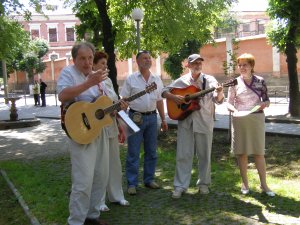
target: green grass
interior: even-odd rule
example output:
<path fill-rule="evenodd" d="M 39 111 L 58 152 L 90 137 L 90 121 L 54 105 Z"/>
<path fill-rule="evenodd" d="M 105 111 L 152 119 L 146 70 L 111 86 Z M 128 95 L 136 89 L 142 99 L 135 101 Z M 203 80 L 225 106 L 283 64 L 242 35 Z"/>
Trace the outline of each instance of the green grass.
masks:
<path fill-rule="evenodd" d="M 175 200 L 171 198 L 175 168 L 176 134 L 175 130 L 171 130 L 168 134 L 159 135 L 159 158 L 156 173 L 156 178 L 163 188 L 156 190 L 150 190 L 140 185 L 137 196 L 125 196 L 130 203 L 130 207 L 122 207 L 118 205 L 107 203 L 111 210 L 100 215 L 102 219 L 114 225 L 130 225 L 153 224 L 157 225 L 190 224 L 254 224 L 263 223 L 270 224 L 275 223 L 288 224 L 300 217 L 300 182 L 299 178 L 300 164 L 300 138 L 295 138 L 268 136 L 266 142 L 267 152 L 266 156 L 269 186 L 278 194 L 275 198 L 270 198 L 260 193 L 258 176 L 251 158 L 249 168 L 249 177 L 251 192 L 250 196 L 241 196 L 240 191 L 240 177 L 235 159 L 230 153 L 230 146 L 227 140 L 227 133 L 219 131 L 214 134 L 212 161 L 212 178 L 211 193 L 205 196 L 198 194 L 195 183 L 197 179 L 196 158 L 194 162 L 191 184 L 189 190 L 181 199 Z M 43 225 L 65 224 L 68 216 L 68 199 L 71 182 L 70 177 L 70 162 L 69 155 L 63 155 L 52 158 L 42 158 L 18 161 L 0 161 L 0 168 L 5 170 L 10 179 L 22 195 L 34 215 Z M 1 211 L 0 224 L 13 225 L 25 225 L 29 224 L 11 192 L 6 187 L 0 191 L 0 207 Z M 126 147 L 122 147 L 121 156 L 123 167 L 125 163 Z M 13 221 L 11 217 L 18 217 L 23 221 Z M 1 187 L 6 185 L 4 180 L 0 177 Z M 124 180 L 124 191 L 126 191 L 126 184 Z"/>

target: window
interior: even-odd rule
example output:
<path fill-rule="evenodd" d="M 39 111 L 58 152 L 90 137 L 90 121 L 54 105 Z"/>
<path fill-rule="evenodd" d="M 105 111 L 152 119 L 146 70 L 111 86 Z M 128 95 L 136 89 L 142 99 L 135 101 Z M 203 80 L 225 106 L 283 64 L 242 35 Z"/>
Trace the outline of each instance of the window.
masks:
<path fill-rule="evenodd" d="M 31 39 L 33 40 L 40 37 L 39 30 L 33 29 L 31 31 Z"/>
<path fill-rule="evenodd" d="M 72 28 L 70 27 L 71 28 L 66 28 L 66 41 L 75 41 L 75 34 L 73 26 Z"/>
<path fill-rule="evenodd" d="M 243 29 L 242 31 L 245 32 L 249 32 L 250 30 L 250 24 L 248 23 L 246 23 L 242 25 Z"/>
<path fill-rule="evenodd" d="M 68 23 L 64 23 L 65 31 L 65 41 L 68 42 L 74 42 L 76 38 L 75 33 L 75 29 L 76 23 L 74 22 L 66 22 Z"/>
<path fill-rule="evenodd" d="M 29 24 L 30 35 L 32 40 L 37 39 L 35 38 L 40 38 L 40 24 Z"/>
<path fill-rule="evenodd" d="M 258 20 L 258 33 L 260 34 L 264 34 L 265 32 L 265 21 L 264 20 L 260 20 L 259 22 Z"/>
<path fill-rule="evenodd" d="M 47 23 L 46 26 L 47 24 L 48 34 L 48 38 L 49 42 L 58 42 L 58 24 L 56 23 Z"/>
<path fill-rule="evenodd" d="M 57 42 L 57 29 L 55 28 L 49 28 L 49 42 Z"/>

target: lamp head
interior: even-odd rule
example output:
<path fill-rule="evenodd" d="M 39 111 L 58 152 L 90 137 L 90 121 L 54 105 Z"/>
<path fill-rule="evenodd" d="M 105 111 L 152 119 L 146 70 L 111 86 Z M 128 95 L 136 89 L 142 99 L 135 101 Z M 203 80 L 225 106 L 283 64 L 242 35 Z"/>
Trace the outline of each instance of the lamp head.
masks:
<path fill-rule="evenodd" d="M 136 21 L 141 21 L 143 19 L 144 15 L 143 10 L 139 8 L 134 8 L 132 11 L 132 18 Z"/>

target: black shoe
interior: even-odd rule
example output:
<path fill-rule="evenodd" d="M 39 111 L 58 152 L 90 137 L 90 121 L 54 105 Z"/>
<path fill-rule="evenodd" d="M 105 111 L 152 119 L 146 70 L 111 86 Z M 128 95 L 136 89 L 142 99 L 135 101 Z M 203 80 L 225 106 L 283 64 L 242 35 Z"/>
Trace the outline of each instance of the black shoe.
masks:
<path fill-rule="evenodd" d="M 84 224 L 85 225 L 110 225 L 104 221 L 100 220 L 100 218 L 92 218 L 94 219 L 90 218 L 86 218 Z"/>

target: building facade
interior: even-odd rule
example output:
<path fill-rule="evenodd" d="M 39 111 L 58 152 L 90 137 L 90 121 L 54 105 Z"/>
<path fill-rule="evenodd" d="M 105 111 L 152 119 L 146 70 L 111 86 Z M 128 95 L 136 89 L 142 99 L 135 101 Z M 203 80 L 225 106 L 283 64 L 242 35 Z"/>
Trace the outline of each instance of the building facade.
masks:
<path fill-rule="evenodd" d="M 282 78 L 287 80 L 287 68 L 285 55 L 278 53 L 277 49 L 272 47 L 268 42 L 265 33 L 266 28 L 269 22 L 269 19 L 264 12 L 237 12 L 237 18 L 238 24 L 231 33 L 219 31 L 215 32 L 215 43 L 205 45 L 200 50 L 200 54 L 204 57 L 205 61 L 203 69 L 206 73 L 214 75 L 220 80 L 226 80 L 224 68 L 224 63 L 229 64 L 231 59 L 229 52 L 239 54 L 246 52 L 253 54 L 256 58 L 256 64 L 255 69 L 256 73 L 271 78 Z M 57 79 L 62 68 L 72 62 L 71 55 L 71 49 L 76 41 L 75 26 L 81 22 L 73 14 L 53 14 L 46 17 L 42 15 L 33 15 L 31 21 L 27 22 L 20 17 L 19 20 L 23 25 L 25 30 L 29 31 L 32 38 L 41 38 L 47 40 L 50 46 L 48 54 L 43 58 L 48 68 L 42 73 L 35 77 L 35 79 L 42 78 L 49 86 L 48 91 L 52 93 L 55 89 Z M 137 67 L 134 55 L 132 58 L 124 61 L 118 61 L 116 65 L 118 73 L 118 81 L 121 85 L 128 75 L 137 70 Z M 18 89 L 25 89 L 28 84 L 28 79 L 24 73 L 19 72 L 10 75 L 9 83 L 9 90 Z M 163 54 L 156 59 L 153 59 L 153 73 L 159 74 L 166 84 L 170 81 L 170 77 L 163 69 L 163 64 L 168 55 Z M 237 44 L 237 48 L 235 51 L 232 42 L 233 38 Z M 300 71 L 299 64 L 297 70 Z M 298 59 L 300 54 L 298 52 Z"/>

